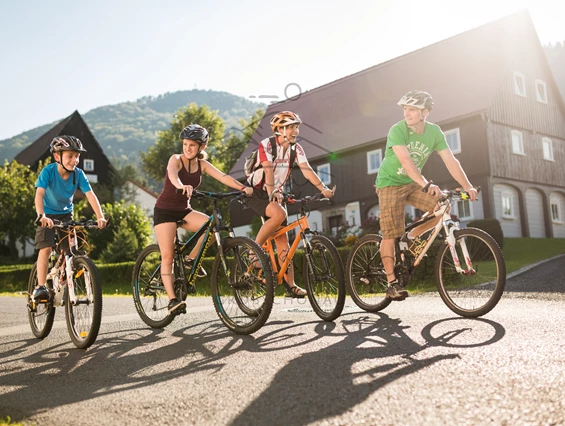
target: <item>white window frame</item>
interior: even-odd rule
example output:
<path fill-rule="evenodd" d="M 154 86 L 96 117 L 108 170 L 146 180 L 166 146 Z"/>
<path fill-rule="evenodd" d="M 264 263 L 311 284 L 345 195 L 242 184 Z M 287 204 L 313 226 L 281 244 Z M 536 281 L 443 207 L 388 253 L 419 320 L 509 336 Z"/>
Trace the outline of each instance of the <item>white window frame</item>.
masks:
<path fill-rule="evenodd" d="M 503 191 L 502 190 L 501 195 L 502 217 L 505 219 L 514 219 L 516 218 L 514 214 L 514 195 L 512 192 L 508 191 Z M 506 212 L 505 204 L 508 204 L 509 212 Z M 507 200 L 507 203 L 505 203 L 505 200 Z"/>
<path fill-rule="evenodd" d="M 457 146 L 456 147 L 452 147 L 448 142 L 448 144 L 453 154 L 457 154 L 462 152 L 461 146 L 460 129 L 458 128 L 454 128 L 456 129 L 451 129 L 447 131 L 443 131 L 447 142 L 448 136 L 455 135 L 457 136 L 455 137 Z"/>
<path fill-rule="evenodd" d="M 525 156 L 524 146 L 523 139 L 523 135 L 521 131 L 515 130 L 511 130 L 511 135 L 512 153 Z M 515 141 L 515 137 L 517 138 L 516 141 L 518 142 L 518 146 L 516 146 Z"/>
<path fill-rule="evenodd" d="M 472 206 L 470 200 L 466 199 L 468 200 L 458 200 L 457 203 L 457 207 L 458 219 L 466 221 L 474 219 Z M 461 205 L 466 205 L 468 209 L 470 215 L 466 216 L 461 216 L 462 212 Z"/>
<path fill-rule="evenodd" d="M 94 171 L 94 160 L 92 159 L 83 159 L 83 170 L 86 171 Z"/>
<path fill-rule="evenodd" d="M 536 100 L 541 103 L 548 104 L 547 88 L 546 83 L 542 80 L 536 79 L 535 82 Z"/>
<path fill-rule="evenodd" d="M 324 185 L 328 185 L 331 184 L 331 168 L 330 163 L 326 163 L 321 165 L 317 166 L 317 173 L 319 177 Z M 323 170 L 326 169 L 328 170 Z"/>
<path fill-rule="evenodd" d="M 554 158 L 553 154 L 552 141 L 551 139 L 546 137 L 542 137 L 542 141 L 543 159 L 549 161 L 555 161 Z"/>
<path fill-rule="evenodd" d="M 382 149 L 379 149 L 367 152 L 367 172 L 368 174 L 372 174 L 377 173 L 381 166 L 383 157 L 382 156 Z M 378 167 L 374 169 L 371 164 L 371 158 L 374 154 L 375 155 L 379 157 L 379 163 L 380 163 Z"/>
<path fill-rule="evenodd" d="M 516 71 L 514 71 L 514 88 L 515 94 L 516 94 L 523 97 L 527 97 L 526 86 L 526 80 L 524 74 L 520 72 Z M 520 86 L 519 82 L 521 82 L 523 90 L 520 89 Z"/>
<path fill-rule="evenodd" d="M 551 197 L 550 198 L 550 211 L 552 222 L 557 224 L 561 224 L 564 222 L 563 221 L 560 209 L 560 204 L 558 199 Z"/>

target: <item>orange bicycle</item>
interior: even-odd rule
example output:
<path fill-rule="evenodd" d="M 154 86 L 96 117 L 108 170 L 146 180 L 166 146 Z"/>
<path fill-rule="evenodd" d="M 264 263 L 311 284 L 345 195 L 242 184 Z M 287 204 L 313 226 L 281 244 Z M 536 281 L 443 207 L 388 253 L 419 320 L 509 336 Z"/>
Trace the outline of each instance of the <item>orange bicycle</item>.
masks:
<path fill-rule="evenodd" d="M 267 253 L 271 261 L 272 268 L 278 284 L 283 284 L 285 274 L 292 261 L 298 247 L 302 243 L 304 250 L 304 283 L 309 301 L 316 314 L 325 321 L 333 321 L 341 314 L 345 301 L 346 291 L 344 267 L 336 247 L 330 239 L 311 230 L 309 225 L 306 204 L 320 200 L 328 200 L 319 193 L 313 196 L 308 196 L 298 199 L 289 194 L 284 194 L 284 199 L 287 204 L 300 204 L 300 215 L 297 220 L 281 228 L 267 240 L 263 247 Z M 275 254 L 274 243 L 275 239 L 287 232 L 299 228 L 299 233 L 292 244 L 285 261 L 280 264 Z"/>

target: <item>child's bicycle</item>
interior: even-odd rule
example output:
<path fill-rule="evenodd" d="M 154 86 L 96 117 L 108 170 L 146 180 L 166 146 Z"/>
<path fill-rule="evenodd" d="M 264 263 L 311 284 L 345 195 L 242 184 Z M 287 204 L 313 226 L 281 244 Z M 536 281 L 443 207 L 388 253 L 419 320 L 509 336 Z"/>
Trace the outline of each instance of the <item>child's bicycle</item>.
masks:
<path fill-rule="evenodd" d="M 57 244 L 50 255 L 47 279 L 46 283 L 49 293 L 49 298 L 44 300 L 34 300 L 32 296 L 37 283 L 37 261 L 32 268 L 28 284 L 27 303 L 29 321 L 33 334 L 40 339 L 47 337 L 51 331 L 53 325 L 56 307 L 65 307 L 66 320 L 68 331 L 72 341 L 78 348 L 85 349 L 92 345 L 96 340 L 100 327 L 102 311 L 102 290 L 97 267 L 91 259 L 87 257 L 86 252 L 88 245 L 83 229 L 99 228 L 94 220 L 81 219 L 79 222 L 72 221 L 63 222 L 53 219 L 53 226 L 67 233 Z"/>
<path fill-rule="evenodd" d="M 289 194 L 284 194 L 284 200 L 288 205 L 300 204 L 300 215 L 297 220 L 281 228 L 267 240 L 263 247 L 270 258 L 273 271 L 276 275 L 278 285 L 284 283 L 284 275 L 292 261 L 298 247 L 302 241 L 304 252 L 304 283 L 310 304 L 317 315 L 325 321 L 333 321 L 341 314 L 345 302 L 346 290 L 343 264 L 336 247 L 330 239 L 310 229 L 306 204 L 316 201 L 326 199 L 319 193 L 313 196 L 308 196 L 298 199 Z M 282 264 L 276 259 L 274 244 L 277 237 L 299 227 L 299 233 L 290 247 L 288 255 Z"/>
<path fill-rule="evenodd" d="M 407 285 L 415 269 L 419 265 L 436 238 L 440 239 L 442 243 L 437 254 L 435 265 L 435 279 L 438 291 L 445 304 L 455 313 L 464 317 L 478 317 L 484 315 L 493 309 L 499 301 L 504 290 L 506 278 L 506 267 L 502 252 L 495 240 L 487 232 L 474 228 L 460 228 L 459 223 L 450 216 L 451 201 L 468 199 L 468 194 L 463 191 L 453 190 L 445 192 L 439 200 L 439 209 L 407 227 L 405 235 L 395 240 L 395 275 L 403 288 Z M 377 312 L 388 306 L 392 300 L 386 297 L 387 279 L 380 252 L 381 236 L 372 234 L 363 237 L 354 245 L 347 259 L 346 272 L 349 293 L 354 302 L 361 308 L 370 312 Z M 410 237 L 416 233 L 415 239 Z"/>
<path fill-rule="evenodd" d="M 193 191 L 192 198 L 206 197 L 212 200 L 213 211 L 205 224 L 186 241 L 182 242 L 179 238 L 178 231 L 175 241 L 173 275 L 175 293 L 178 300 L 185 301 L 188 295 L 196 292 L 194 284 L 199 273 L 207 247 L 214 237 L 218 246 L 218 252 L 213 263 L 210 278 L 211 292 L 215 309 L 223 323 L 231 330 L 239 334 L 250 334 L 261 328 L 267 320 L 273 307 L 274 295 L 274 280 L 268 257 L 255 241 L 247 237 L 235 237 L 231 226 L 224 225 L 222 217 L 217 204 L 219 199 L 231 197 L 235 200 L 241 200 L 246 195 L 241 192 L 217 193 Z M 173 322 L 174 316 L 168 313 L 168 297 L 161 278 L 161 255 L 158 245 L 154 244 L 145 248 L 138 257 L 134 267 L 132 284 L 135 307 L 142 320 L 152 328 L 162 328 Z M 188 261 L 188 256 L 203 234 L 204 240 L 195 259 Z M 253 266 L 256 257 L 264 273 L 262 277 L 258 277 Z M 226 230 L 230 235 L 222 239 L 219 233 Z M 185 222 L 181 220 L 177 224 L 177 228 Z"/>

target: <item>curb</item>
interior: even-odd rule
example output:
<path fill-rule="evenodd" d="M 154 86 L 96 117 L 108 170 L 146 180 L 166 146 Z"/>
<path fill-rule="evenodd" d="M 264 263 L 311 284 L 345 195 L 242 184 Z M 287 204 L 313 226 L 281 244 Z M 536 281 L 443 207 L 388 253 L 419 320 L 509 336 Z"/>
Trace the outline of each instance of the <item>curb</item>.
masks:
<path fill-rule="evenodd" d="M 533 268 L 550 261 L 563 257 L 565 257 L 565 254 L 561 254 L 535 263 L 522 268 L 518 270 L 513 272 L 506 277 L 507 280 L 523 273 Z"/>

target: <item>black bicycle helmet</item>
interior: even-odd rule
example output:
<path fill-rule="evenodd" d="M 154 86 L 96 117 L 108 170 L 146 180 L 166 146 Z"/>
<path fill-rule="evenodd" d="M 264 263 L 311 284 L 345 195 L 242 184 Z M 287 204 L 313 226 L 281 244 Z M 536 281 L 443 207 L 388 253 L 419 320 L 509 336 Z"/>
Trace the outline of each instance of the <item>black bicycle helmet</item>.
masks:
<path fill-rule="evenodd" d="M 409 106 L 417 108 L 422 110 L 427 108 L 431 112 L 433 105 L 433 100 L 430 94 L 426 92 L 418 90 L 413 90 L 408 92 L 401 98 L 397 104 L 400 106 Z"/>
<path fill-rule="evenodd" d="M 72 136 L 63 135 L 61 136 L 55 137 L 52 141 L 50 145 L 50 149 L 51 153 L 56 152 L 67 151 L 84 152 L 88 152 L 84 148 L 80 140 L 76 137 Z"/>
<path fill-rule="evenodd" d="M 200 144 L 207 144 L 209 139 L 209 135 L 206 129 L 199 125 L 195 124 L 190 125 L 185 127 L 180 133 L 179 137 L 181 140 L 186 139 L 195 141 Z"/>

